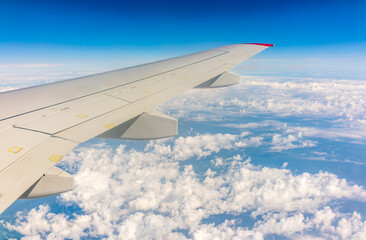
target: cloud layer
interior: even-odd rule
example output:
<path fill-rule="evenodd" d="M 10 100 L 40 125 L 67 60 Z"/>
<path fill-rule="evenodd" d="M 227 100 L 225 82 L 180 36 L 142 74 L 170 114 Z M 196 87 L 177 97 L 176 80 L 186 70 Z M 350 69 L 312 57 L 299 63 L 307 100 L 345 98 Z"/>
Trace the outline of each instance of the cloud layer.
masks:
<path fill-rule="evenodd" d="M 43 205 L 37 208 L 18 213 L 15 221 L 4 224 L 9 230 L 19 232 L 26 239 L 102 238 L 109 239 L 261 239 L 267 237 L 279 236 L 293 239 L 366 239 L 366 218 L 358 211 L 343 211 L 341 207 L 348 201 L 366 204 L 366 189 L 326 171 L 296 173 L 289 171 L 287 160 L 281 162 L 282 167 L 278 168 L 254 165 L 247 153 L 250 149 L 272 154 L 308 149 L 321 160 L 329 153 L 319 151 L 317 147 L 321 138 L 326 139 L 344 138 L 348 141 L 364 141 L 366 135 L 365 82 L 359 81 L 324 79 L 309 79 L 270 77 L 242 77 L 242 84 L 226 89 L 193 90 L 170 101 L 159 109 L 183 120 L 207 122 L 213 128 L 219 126 L 219 133 L 198 133 L 190 131 L 183 137 L 149 142 L 140 149 L 131 143 L 115 146 L 107 142 L 91 145 L 86 143 L 73 152 L 61 163 L 63 168 L 75 175 L 76 186 L 74 191 L 63 194 L 58 198 L 56 206 L 67 205 L 66 210 L 60 213 L 55 205 Z"/>
<path fill-rule="evenodd" d="M 162 109 L 173 113 L 178 117 L 185 117 L 200 120 L 220 120 L 216 113 L 220 110 L 220 116 L 229 116 L 226 114 L 242 115 L 263 114 L 277 114 L 281 116 L 296 116 L 335 117 L 344 122 L 354 125 L 366 123 L 366 100 L 364 92 L 366 92 L 366 83 L 363 81 L 308 78 L 269 77 L 242 76 L 242 80 L 241 84 L 225 89 L 191 90 L 185 95 L 176 98 L 164 105 Z M 198 116 L 197 112 L 202 112 Z"/>
<path fill-rule="evenodd" d="M 81 210 L 71 216 L 56 212 L 49 206 L 45 205 L 27 212 L 19 213 L 16 223 L 7 225 L 8 229 L 16 230 L 30 239 L 44 238 L 55 239 L 92 237 L 114 239 L 182 239 L 188 237 L 196 239 L 241 239 L 245 238 L 260 239 L 269 234 L 278 234 L 293 238 L 303 236 L 312 236 L 313 231 L 321 231 L 323 237 L 338 239 L 348 239 L 366 234 L 366 224 L 358 213 L 345 214 L 331 209 L 328 205 L 337 200 L 350 199 L 356 201 L 366 202 L 366 191 L 363 187 L 352 184 L 330 173 L 324 172 L 314 174 L 304 173 L 296 176 L 290 170 L 254 166 L 249 159 L 239 155 L 220 159 L 213 155 L 223 150 L 246 147 L 236 143 L 253 138 L 244 133 L 240 135 L 220 134 L 212 135 L 208 134 L 177 138 L 177 140 L 150 142 L 143 151 L 129 150 L 123 144 L 114 149 L 104 143 L 86 148 L 80 148 L 72 153 L 64 162 L 64 166 L 75 172 L 76 190 L 61 195 L 59 201 Z M 185 163 L 192 157 L 211 162 L 210 166 L 203 174 L 196 171 L 192 165 Z M 232 219 L 214 223 L 202 223 L 207 218 L 221 214 L 233 215 Z M 244 227 L 240 224 L 241 214 L 249 214 L 255 223 L 250 227 Z"/>

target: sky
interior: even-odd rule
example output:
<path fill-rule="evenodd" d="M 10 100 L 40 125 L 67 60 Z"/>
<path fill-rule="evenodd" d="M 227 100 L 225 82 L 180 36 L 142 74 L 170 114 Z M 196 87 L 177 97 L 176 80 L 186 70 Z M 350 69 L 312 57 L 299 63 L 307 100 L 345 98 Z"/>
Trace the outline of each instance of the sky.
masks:
<path fill-rule="evenodd" d="M 250 42 L 270 42 L 282 47 L 290 47 L 347 44 L 363 44 L 366 37 L 364 12 L 366 7 L 364 1 L 286 1 L 214 1 L 209 1 L 31 1 L 2 1 L 0 10 L 1 46 L 23 47 L 29 45 L 41 47 L 66 47 L 95 48 L 150 49 L 154 47 L 195 46 L 199 47 L 204 46 L 208 47 L 233 43 Z"/>
<path fill-rule="evenodd" d="M 211 1 L 31 1 L 3 1 L 1 11 L 1 43 L 55 44 L 77 46 L 127 46 L 131 47 L 171 45 L 206 44 L 252 42 L 272 42 L 281 46 L 306 46 L 326 44 L 335 44 L 363 42 L 366 36 L 364 29 L 365 19 L 364 15 L 365 5 L 364 1 L 268 1 Z"/>
<path fill-rule="evenodd" d="M 0 16 L 0 62 L 2 68 L 17 64 L 51 64 L 60 65 L 74 71 L 90 69 L 84 65 L 94 66 L 94 71 L 99 72 L 128 66 L 203 50 L 228 44 L 248 42 L 260 42 L 276 44 L 275 48 L 257 57 L 269 61 L 266 65 L 271 66 L 274 71 L 288 71 L 290 64 L 295 70 L 311 65 L 320 66 L 329 73 L 333 72 L 335 77 L 345 77 L 360 78 L 364 73 L 366 49 L 365 45 L 366 33 L 365 27 L 366 21 L 364 12 L 366 8 L 364 1 L 256 1 L 214 1 L 31 1 L 1 1 Z"/>
<path fill-rule="evenodd" d="M 176 239 L 291 239 L 366 239 L 366 182 L 364 175 L 366 168 L 366 68 L 366 1 L 215 1 L 0 1 L 0 91 L 6 91 L 154 61 L 234 43 L 255 42 L 276 44 L 232 70 L 241 75 L 241 83 L 229 88 L 192 90 L 156 108 L 179 120 L 179 136 L 163 140 L 142 142 L 93 139 L 79 146 L 58 165 L 75 176 L 75 190 L 61 195 L 35 200 L 17 201 L 0 216 L 0 239 L 159 239 L 163 238 Z"/>

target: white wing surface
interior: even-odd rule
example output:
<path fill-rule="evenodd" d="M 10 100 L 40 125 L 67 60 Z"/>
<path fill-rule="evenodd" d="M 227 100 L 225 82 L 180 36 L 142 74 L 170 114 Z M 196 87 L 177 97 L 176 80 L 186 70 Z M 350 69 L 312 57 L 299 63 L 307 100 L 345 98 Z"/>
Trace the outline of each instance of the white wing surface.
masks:
<path fill-rule="evenodd" d="M 129 68 L 79 78 L 35 87 L 0 93 L 0 214 L 17 199 L 47 196 L 70 190 L 74 187 L 72 176 L 53 166 L 69 152 L 79 144 L 95 137 L 130 139 L 153 139 L 177 135 L 177 120 L 152 110 L 157 106 L 189 89 L 196 87 L 200 88 L 219 87 L 233 85 L 239 81 L 239 77 L 228 71 L 252 56 L 273 45 L 252 43 L 231 45 L 193 54 Z"/>

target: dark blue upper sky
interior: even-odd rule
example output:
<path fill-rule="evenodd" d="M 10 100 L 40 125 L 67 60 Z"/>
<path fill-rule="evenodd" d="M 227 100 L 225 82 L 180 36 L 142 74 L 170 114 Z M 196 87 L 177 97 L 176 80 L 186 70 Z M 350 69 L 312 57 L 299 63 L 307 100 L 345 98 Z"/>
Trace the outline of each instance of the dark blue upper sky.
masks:
<path fill-rule="evenodd" d="M 266 0 L 248 1 L 231 0 L 162 1 L 18 1 L 0 1 L 0 44 L 43 44 L 75 46 L 146 46 L 210 44 L 215 45 L 242 42 L 265 42 L 274 43 L 281 46 L 308 46 L 328 44 L 361 43 L 366 42 L 366 1 L 360 0 L 341 1 L 337 0 L 297 1 L 270 1 Z"/>

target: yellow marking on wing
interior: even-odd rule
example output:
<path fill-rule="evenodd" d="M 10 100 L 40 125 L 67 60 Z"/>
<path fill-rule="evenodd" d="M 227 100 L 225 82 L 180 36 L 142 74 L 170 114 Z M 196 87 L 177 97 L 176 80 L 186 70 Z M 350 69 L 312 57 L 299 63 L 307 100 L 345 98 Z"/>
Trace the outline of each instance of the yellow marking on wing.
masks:
<path fill-rule="evenodd" d="M 17 153 L 23 149 L 23 148 L 15 146 L 14 146 L 8 150 L 8 152 L 15 153 Z"/>
<path fill-rule="evenodd" d="M 89 116 L 85 114 L 80 114 L 76 116 L 79 117 L 77 118 L 83 119 Z"/>
<path fill-rule="evenodd" d="M 114 127 L 115 127 L 115 125 L 110 123 L 106 124 L 105 123 L 104 127 L 110 129 Z"/>
<path fill-rule="evenodd" d="M 51 156 L 48 160 L 52 161 L 57 162 L 63 158 L 63 156 L 55 154 Z"/>

